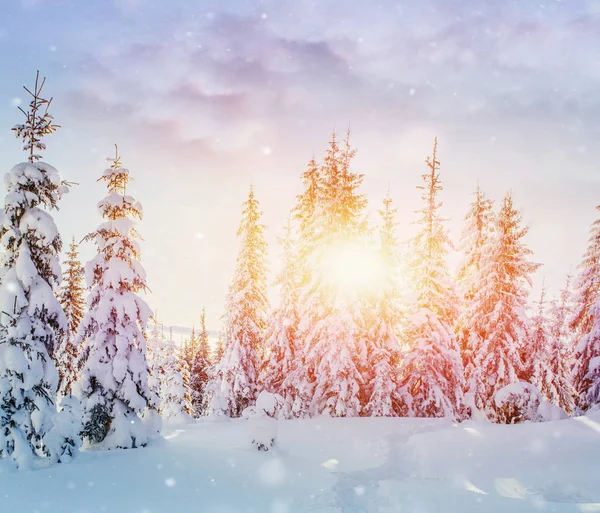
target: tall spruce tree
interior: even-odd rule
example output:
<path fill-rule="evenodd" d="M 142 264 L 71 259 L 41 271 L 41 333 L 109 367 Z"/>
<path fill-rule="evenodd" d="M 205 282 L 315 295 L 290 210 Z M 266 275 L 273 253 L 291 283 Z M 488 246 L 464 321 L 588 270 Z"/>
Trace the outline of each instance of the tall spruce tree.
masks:
<path fill-rule="evenodd" d="M 270 323 L 265 336 L 266 355 L 261 375 L 261 385 L 264 390 L 280 395 L 283 399 L 282 415 L 289 418 L 306 416 L 306 406 L 310 400 L 310 388 L 303 386 L 303 376 L 298 376 L 298 366 L 303 366 L 303 354 L 301 342 L 298 336 L 298 329 L 299 317 L 298 308 L 299 282 L 301 278 L 296 251 L 297 246 L 294 241 L 291 224 L 288 222 L 285 235 L 280 241 L 283 251 L 282 257 L 283 267 L 277 279 L 280 300 L 271 317 Z"/>
<path fill-rule="evenodd" d="M 206 326 L 206 312 L 203 306 L 201 317 L 200 331 L 197 338 L 197 348 L 192 367 L 190 382 L 191 397 L 193 413 L 195 417 L 203 416 L 206 412 L 207 405 L 206 402 L 206 387 L 209 379 L 211 366 L 210 357 L 209 335 Z"/>
<path fill-rule="evenodd" d="M 422 176 L 424 184 L 418 187 L 422 192 L 423 206 L 417 213 L 421 216 L 417 222 L 419 232 L 412 242 L 412 252 L 410 264 L 410 272 L 415 293 L 413 309 L 409 317 L 404 341 L 410 348 L 410 352 L 405 356 L 400 385 L 400 395 L 402 402 L 401 413 L 406 416 L 427 417 L 446 417 L 457 420 L 464 416 L 464 371 L 454 331 L 454 324 L 457 318 L 458 298 L 450 279 L 445 260 L 451 243 L 440 214 L 441 201 L 437 198 L 442 186 L 439 176 L 439 162 L 437 158 L 437 138 L 434 143 L 432 156 L 426 159 L 427 171 Z"/>
<path fill-rule="evenodd" d="M 397 285 L 398 243 L 396 239 L 395 218 L 397 209 L 392 206 L 392 199 L 388 192 L 383 202 L 383 209 L 379 211 L 382 221 L 382 225 L 380 229 L 380 249 L 384 271 L 381 287 L 374 301 L 373 314 L 365 330 L 368 341 L 367 352 L 368 372 L 364 379 L 368 383 L 366 393 L 367 401 L 363 412 L 368 416 L 396 416 L 399 408 L 397 404 L 398 372 L 401 359 L 400 342 L 397 335 L 400 322 L 400 312 L 399 297 Z"/>
<path fill-rule="evenodd" d="M 74 388 L 84 407 L 84 422 L 83 435 L 88 444 L 101 446 L 107 449 L 140 447 L 145 445 L 153 434 L 139 417 L 147 408 L 156 409 L 157 399 L 149 388 L 145 331 L 152 312 L 139 293 L 146 289 L 146 274 L 140 262 L 140 246 L 135 228 L 136 220 L 142 220 L 142 205 L 126 192 L 129 179 L 129 170 L 123 168 L 117 151 L 114 159 L 107 159 L 112 163 L 99 180 L 107 184 L 108 194 L 97 206 L 106 221 L 84 239 L 95 243 L 98 253 L 85 267 L 86 278 L 91 291 L 88 301 L 89 309 L 81 324 L 80 337 L 83 341 L 80 359 L 80 376 Z"/>
<path fill-rule="evenodd" d="M 0 242 L 1 248 L 0 291 L 0 458 L 10 458 L 20 468 L 28 468 L 36 458 L 47 458 L 55 462 L 70 459 L 79 444 L 76 423 L 68 421 L 66 410 L 58 414 L 55 404 L 58 381 L 58 373 L 52 357 L 56 347 L 58 334 L 67 329 L 67 321 L 55 293 L 62 279 L 59 258 L 62 242 L 53 218 L 47 211 L 57 209 L 59 201 L 68 188 L 55 168 L 41 161 L 40 151 L 46 148 L 42 140 L 44 136 L 54 133 L 58 127 L 48 111 L 51 101 L 42 97 L 45 79 L 40 81 L 38 72 L 33 92 L 25 88 L 32 98 L 27 111 L 22 110 L 26 117 L 25 123 L 14 126 L 17 138 L 22 139 L 29 160 L 15 166 L 5 176 L 6 195 L 3 209 L 0 213 Z"/>
<path fill-rule="evenodd" d="M 532 274 L 540 267 L 527 259 L 532 253 L 522 240 L 528 232 L 528 226 L 521 226 L 521 216 L 514 206 L 512 196 L 509 192 L 503 199 L 495 224 L 493 237 L 489 240 L 478 279 L 479 287 L 472 299 L 472 317 L 469 325 L 470 333 L 470 343 L 475 355 L 474 364 L 476 371 L 471 377 L 471 390 L 474 395 L 474 407 L 487 414 L 492 421 L 496 419 L 494 396 L 501 388 L 523 379 L 526 373 L 520 354 L 527 339 L 529 324 L 526 309 Z"/>
<path fill-rule="evenodd" d="M 324 263 L 336 248 L 350 247 L 361 244 L 368 231 L 364 213 L 366 198 L 358 193 L 364 175 L 354 173 L 350 166 L 356 151 L 351 148 L 348 133 L 341 149 L 333 133 L 320 173 L 321 190 L 314 214 L 316 225 L 312 230 L 314 237 L 314 250 L 307 260 L 311 269 L 310 281 L 302 289 L 302 307 L 300 324 L 301 336 L 305 341 L 306 366 L 313 381 L 312 414 L 322 414 L 339 417 L 360 415 L 362 408 L 360 397 L 363 384 L 360 368 L 361 364 L 358 343 L 362 336 L 363 312 L 362 306 L 354 291 L 350 294 L 342 293 L 339 286 L 330 280 Z"/>
<path fill-rule="evenodd" d="M 492 211 L 492 203 L 478 185 L 465 220 L 465 225 L 461 237 L 459 248 L 463 254 L 463 259 L 459 267 L 457 275 L 458 286 L 462 302 L 462 306 L 457 323 L 456 331 L 465 370 L 466 390 L 471 391 L 471 381 L 476 371 L 474 364 L 475 355 L 478 348 L 478 341 L 476 336 L 471 339 L 472 335 L 476 335 L 475 331 L 471 329 L 471 323 L 475 312 L 472 310 L 478 306 L 473 303 L 473 298 L 478 289 L 482 266 L 493 229 L 494 215 Z"/>
<path fill-rule="evenodd" d="M 59 301 L 66 315 L 67 327 L 61 334 L 61 340 L 56 355 L 59 374 L 59 395 L 69 395 L 72 384 L 78 375 L 76 365 L 78 349 L 75 342 L 80 322 L 83 318 L 86 309 L 85 298 L 84 271 L 79 259 L 78 247 L 74 237 L 67 253 L 66 270 L 61 291 L 59 295 Z"/>
<path fill-rule="evenodd" d="M 575 361 L 572 373 L 572 380 L 575 391 L 576 412 L 584 413 L 600 405 L 600 218 L 592 224 L 588 246 L 581 263 L 578 268 L 579 272 L 574 284 L 573 307 L 573 314 L 569 322 L 570 327 L 575 333 Z M 600 205 L 595 209 L 600 210 Z"/>
<path fill-rule="evenodd" d="M 251 186 L 247 201 L 243 205 L 242 219 L 237 234 L 242 242 L 236 263 L 236 269 L 229 287 L 226 303 L 226 343 L 224 355 L 217 364 L 208 387 L 211 412 L 232 417 L 239 417 L 245 408 L 252 405 L 256 399 L 259 375 L 260 357 L 263 351 L 263 339 L 268 316 L 269 306 L 266 291 L 266 269 L 267 245 L 264 235 L 264 226 L 260 221 L 262 213 Z"/>

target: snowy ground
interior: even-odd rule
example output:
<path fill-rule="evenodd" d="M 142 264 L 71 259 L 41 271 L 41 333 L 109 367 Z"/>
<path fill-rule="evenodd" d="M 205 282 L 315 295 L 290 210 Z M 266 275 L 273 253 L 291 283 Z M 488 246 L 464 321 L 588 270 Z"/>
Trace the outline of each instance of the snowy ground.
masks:
<path fill-rule="evenodd" d="M 0 470 L 0 513 L 100 513 L 204 513 L 383 512 L 388 513 L 465 512 L 600 512 L 600 414 L 583 418 L 540 424 L 501 426 L 468 422 L 455 426 L 443 421 L 408 419 L 319 419 L 279 422 L 278 448 L 267 454 L 249 448 L 246 420 L 204 421 L 165 429 L 166 439 L 141 450 L 84 453 L 73 463 L 29 472 L 11 473 Z"/>

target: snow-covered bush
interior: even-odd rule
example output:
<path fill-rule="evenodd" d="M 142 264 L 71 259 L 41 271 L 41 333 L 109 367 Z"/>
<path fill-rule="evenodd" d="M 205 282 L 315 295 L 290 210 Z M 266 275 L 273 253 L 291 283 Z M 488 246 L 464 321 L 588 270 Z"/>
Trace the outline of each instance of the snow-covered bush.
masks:
<path fill-rule="evenodd" d="M 496 411 L 496 418 L 499 423 L 510 424 L 514 424 L 526 421 L 538 421 L 538 409 L 541 399 L 540 394 L 536 386 L 525 382 L 518 382 L 509 385 L 497 391 L 494 397 L 494 403 Z"/>
<path fill-rule="evenodd" d="M 257 398 L 256 405 L 246 408 L 241 415 L 248 420 L 248 430 L 251 444 L 260 451 L 267 451 L 274 446 L 277 433 L 277 421 L 275 420 L 279 415 L 284 405 L 284 400 L 282 396 L 268 392 L 262 391 Z"/>
<path fill-rule="evenodd" d="M 545 401 L 542 397 L 537 387 L 531 383 L 523 382 L 518 382 L 509 385 L 499 390 L 494 396 L 494 400 L 496 420 L 500 423 L 509 424 L 514 424 L 527 421 L 536 422 L 543 422 L 568 418 L 568 415 L 559 407 Z"/>

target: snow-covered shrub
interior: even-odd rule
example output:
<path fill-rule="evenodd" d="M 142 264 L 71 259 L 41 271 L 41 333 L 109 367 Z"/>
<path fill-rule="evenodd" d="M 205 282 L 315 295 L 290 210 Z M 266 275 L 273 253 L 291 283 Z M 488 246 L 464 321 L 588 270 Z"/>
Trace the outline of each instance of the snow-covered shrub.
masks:
<path fill-rule="evenodd" d="M 257 398 L 256 405 L 246 408 L 241 415 L 248 420 L 248 425 L 249 437 L 252 445 L 260 451 L 267 451 L 274 446 L 277 432 L 277 423 L 276 419 L 281 411 L 284 404 L 284 400 L 282 396 L 264 391 L 262 391 Z"/>
<path fill-rule="evenodd" d="M 509 424 L 514 424 L 527 421 L 536 422 L 543 422 L 568 418 L 567 413 L 563 409 L 548 402 L 543 399 L 537 387 L 531 383 L 521 382 L 517 382 L 500 389 L 495 395 L 494 399 L 496 420 L 500 423 Z"/>
<path fill-rule="evenodd" d="M 494 400 L 497 422 L 507 424 L 514 424 L 526 421 L 538 421 L 538 410 L 541 399 L 540 394 L 536 386 L 525 382 L 518 382 L 509 385 L 497 391 L 494 397 Z"/>

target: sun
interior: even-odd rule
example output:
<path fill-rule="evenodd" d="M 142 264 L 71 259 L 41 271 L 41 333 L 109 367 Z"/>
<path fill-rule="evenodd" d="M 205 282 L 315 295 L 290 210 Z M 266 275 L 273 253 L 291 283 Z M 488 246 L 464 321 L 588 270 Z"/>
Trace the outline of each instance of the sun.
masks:
<path fill-rule="evenodd" d="M 385 264 L 379 252 L 374 248 L 365 245 L 352 242 L 336 243 L 325 250 L 320 263 L 323 279 L 330 285 L 334 287 L 340 292 L 347 293 L 366 294 L 378 290 L 385 282 Z"/>

